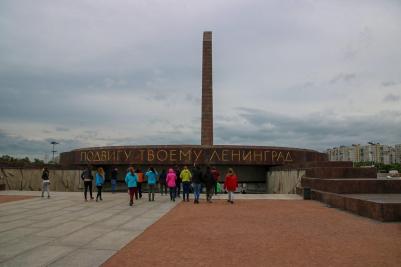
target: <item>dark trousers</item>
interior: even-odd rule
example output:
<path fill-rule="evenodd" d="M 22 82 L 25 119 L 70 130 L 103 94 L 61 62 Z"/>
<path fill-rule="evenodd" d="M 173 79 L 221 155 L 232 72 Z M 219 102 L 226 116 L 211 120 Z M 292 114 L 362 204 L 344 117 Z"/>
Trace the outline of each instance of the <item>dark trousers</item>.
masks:
<path fill-rule="evenodd" d="M 133 203 L 133 199 L 134 195 L 137 195 L 137 187 L 129 187 L 128 190 L 129 188 L 130 203 L 131 206 Z"/>
<path fill-rule="evenodd" d="M 180 197 L 181 187 L 181 183 L 177 183 L 176 188 L 176 196 L 179 197 Z"/>
<path fill-rule="evenodd" d="M 96 199 L 97 201 L 99 197 L 101 201 L 102 199 L 102 195 L 101 197 L 102 190 L 102 186 L 96 186 L 97 188 L 97 195 Z"/>
<path fill-rule="evenodd" d="M 167 184 L 165 182 L 161 182 L 160 185 L 160 192 L 163 196 L 163 191 L 167 196 Z"/>
<path fill-rule="evenodd" d="M 218 184 L 217 180 L 214 184 L 214 193 L 216 196 L 218 192 L 217 191 L 217 182 Z"/>
<path fill-rule="evenodd" d="M 214 191 L 214 185 L 207 185 L 206 188 L 207 201 L 211 201 Z"/>
<path fill-rule="evenodd" d="M 142 182 L 137 182 L 137 188 L 139 196 L 139 198 L 142 198 Z M 136 199 L 138 199 L 137 193 L 136 195 Z"/>
<path fill-rule="evenodd" d="M 88 188 L 90 193 L 90 198 L 93 199 L 92 192 L 92 181 L 84 181 L 84 189 L 85 187 L 84 192 L 85 200 L 87 200 L 87 196 Z"/>
<path fill-rule="evenodd" d="M 190 184 L 190 182 L 184 182 L 182 183 L 183 185 L 183 197 L 184 201 L 186 197 L 187 200 L 189 200 Z"/>
<path fill-rule="evenodd" d="M 149 201 L 154 201 L 155 189 L 156 185 L 154 184 L 148 184 L 148 193 Z"/>
<path fill-rule="evenodd" d="M 176 187 L 169 187 L 170 195 L 170 199 L 174 201 L 175 201 L 176 193 Z"/>

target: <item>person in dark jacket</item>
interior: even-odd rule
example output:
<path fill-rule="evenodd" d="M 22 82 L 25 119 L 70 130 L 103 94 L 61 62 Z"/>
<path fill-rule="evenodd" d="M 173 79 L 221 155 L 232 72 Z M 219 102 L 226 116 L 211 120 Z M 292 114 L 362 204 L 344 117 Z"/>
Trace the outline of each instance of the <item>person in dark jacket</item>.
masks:
<path fill-rule="evenodd" d="M 202 172 L 199 166 L 197 164 L 192 173 L 192 179 L 194 194 L 194 204 L 199 204 L 200 193 L 202 181 Z"/>
<path fill-rule="evenodd" d="M 213 176 L 215 182 L 214 183 L 214 194 L 217 195 L 218 191 L 217 186 L 218 186 L 217 184 L 220 177 L 220 174 L 216 167 L 212 167 L 211 170 L 211 172 Z"/>
<path fill-rule="evenodd" d="M 176 182 L 176 197 L 180 198 L 181 189 L 182 179 L 180 177 L 180 170 L 178 166 L 176 165 L 174 169 L 174 170 L 176 174 L 177 179 Z"/>
<path fill-rule="evenodd" d="M 46 190 L 48 197 L 49 198 L 50 198 L 49 189 L 50 182 L 49 179 L 49 171 L 47 167 L 46 166 L 43 170 L 42 175 L 42 193 L 41 197 L 44 197 L 44 193 Z"/>
<path fill-rule="evenodd" d="M 111 173 L 111 187 L 112 193 L 115 193 L 117 183 L 118 175 L 118 169 L 116 168 L 114 168 Z"/>
<path fill-rule="evenodd" d="M 91 168 L 90 166 L 87 166 L 85 170 L 82 172 L 81 177 L 81 178 L 84 182 L 84 193 L 85 201 L 87 201 L 87 194 L 88 188 L 90 193 L 90 197 L 92 200 L 94 199 L 92 195 L 92 183 L 93 177 L 92 173 Z"/>
<path fill-rule="evenodd" d="M 167 174 L 165 169 L 164 168 L 161 172 L 160 177 L 159 175 L 160 191 L 161 195 L 163 195 L 163 191 L 167 196 L 167 187 L 166 178 Z"/>
<path fill-rule="evenodd" d="M 215 181 L 213 175 L 209 166 L 208 165 L 205 173 L 203 177 L 203 180 L 206 186 L 206 188 L 207 202 L 211 203 L 213 201 L 211 201 L 213 194 L 214 189 L 214 185 Z"/>

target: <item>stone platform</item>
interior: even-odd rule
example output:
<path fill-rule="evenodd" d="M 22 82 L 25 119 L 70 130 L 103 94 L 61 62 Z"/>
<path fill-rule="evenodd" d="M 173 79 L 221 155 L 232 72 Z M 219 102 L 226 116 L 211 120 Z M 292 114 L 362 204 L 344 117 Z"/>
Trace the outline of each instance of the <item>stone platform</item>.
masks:
<path fill-rule="evenodd" d="M 128 206 L 128 195 L 124 193 L 103 193 L 103 202 L 90 201 L 84 202 L 82 192 L 51 192 L 51 199 L 40 198 L 41 191 L 1 191 L 0 196 L 33 197 L 29 199 L 4 203 L 0 203 L 0 266 L 99 266 L 110 257 L 176 206 L 181 201 L 171 202 L 168 196 L 162 196 L 156 194 L 154 202 L 148 202 L 146 193 L 142 199 L 135 202 L 133 207 Z M 298 195 L 235 194 L 236 199 L 302 200 Z M 227 194 L 220 194 L 215 199 L 227 199 Z M 201 195 L 201 204 L 205 204 L 205 194 Z"/>
<path fill-rule="evenodd" d="M 324 191 L 333 193 L 346 194 L 392 194 L 401 193 L 401 179 L 391 179 L 387 178 L 383 179 L 358 178 L 336 179 L 323 179 L 317 178 L 303 177 L 301 181 L 302 187 L 312 188 L 316 190 Z"/>
<path fill-rule="evenodd" d="M 300 193 L 303 193 L 303 188 L 308 188 L 311 192 L 311 199 L 320 201 L 332 207 L 341 209 L 366 217 L 386 222 L 395 221 L 401 221 L 401 179 L 397 178 L 373 179 L 375 178 L 353 178 L 352 176 L 360 177 L 364 174 L 370 173 L 365 169 L 356 169 L 350 170 L 345 169 L 342 171 L 334 172 L 328 176 L 330 178 L 302 177 L 301 182 Z M 308 175 L 322 176 L 325 171 L 318 170 L 307 172 Z M 345 177 L 343 178 L 331 178 L 340 176 L 341 172 Z"/>
<path fill-rule="evenodd" d="M 397 221 L 401 221 L 401 194 L 340 194 L 316 190 L 312 190 L 312 199 L 320 201 L 330 206 L 344 210 L 366 217 L 385 222 Z"/>

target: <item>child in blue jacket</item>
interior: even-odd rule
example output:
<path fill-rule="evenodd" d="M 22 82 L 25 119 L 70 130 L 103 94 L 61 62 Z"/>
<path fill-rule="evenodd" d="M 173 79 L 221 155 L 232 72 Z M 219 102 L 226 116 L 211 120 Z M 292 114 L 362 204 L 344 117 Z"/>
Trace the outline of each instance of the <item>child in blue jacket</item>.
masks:
<path fill-rule="evenodd" d="M 97 193 L 96 200 L 97 202 L 99 198 L 102 202 L 102 197 L 101 192 L 102 194 L 102 189 L 105 179 L 105 173 L 102 167 L 99 167 L 96 173 L 96 186 L 98 191 Z"/>
<path fill-rule="evenodd" d="M 130 167 L 128 172 L 125 178 L 125 181 L 128 187 L 130 199 L 129 205 L 132 206 L 133 204 L 133 199 L 134 195 L 137 191 L 137 176 L 133 167 Z"/>

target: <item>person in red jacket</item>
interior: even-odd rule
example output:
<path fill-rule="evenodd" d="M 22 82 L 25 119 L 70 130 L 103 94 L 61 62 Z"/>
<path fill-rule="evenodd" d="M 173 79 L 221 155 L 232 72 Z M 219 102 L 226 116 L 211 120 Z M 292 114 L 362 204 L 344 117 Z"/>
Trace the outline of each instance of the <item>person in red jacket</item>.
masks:
<path fill-rule="evenodd" d="M 232 168 L 229 168 L 227 173 L 225 177 L 224 188 L 228 193 L 228 200 L 226 200 L 232 204 L 234 203 L 234 193 L 236 190 L 238 186 L 238 179 L 235 173 Z"/>

